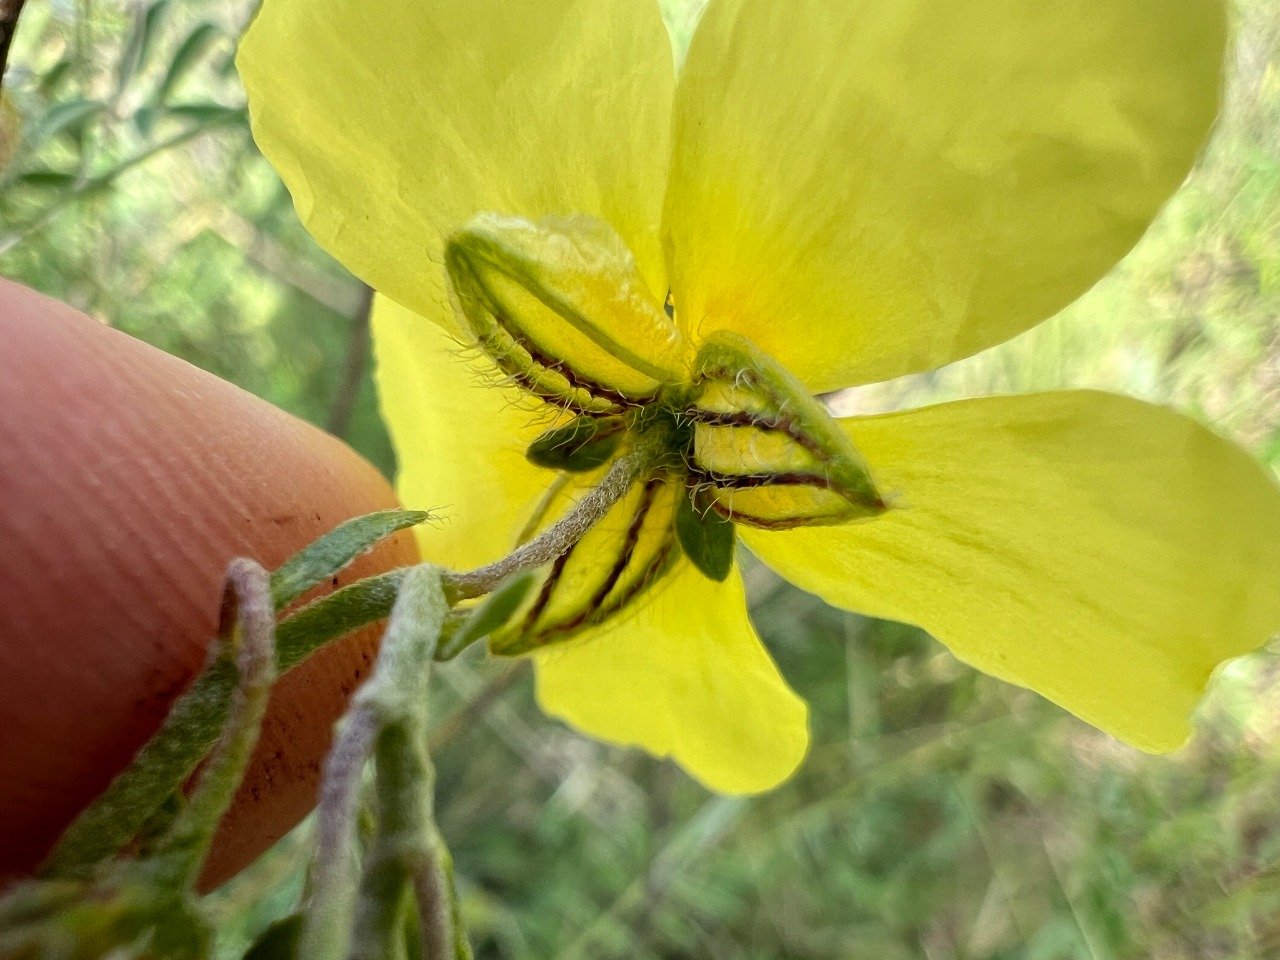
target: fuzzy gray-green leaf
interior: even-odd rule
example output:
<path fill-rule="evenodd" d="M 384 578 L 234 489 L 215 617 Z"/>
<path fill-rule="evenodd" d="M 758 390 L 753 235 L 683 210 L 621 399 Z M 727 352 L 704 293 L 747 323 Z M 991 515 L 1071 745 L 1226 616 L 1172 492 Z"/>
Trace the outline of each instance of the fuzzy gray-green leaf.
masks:
<path fill-rule="evenodd" d="M 340 525 L 293 556 L 272 574 L 271 583 L 273 601 L 278 611 L 307 591 L 340 571 L 356 558 L 393 533 L 422 522 L 430 516 L 424 511 L 400 510 L 386 510 L 355 518 Z"/>

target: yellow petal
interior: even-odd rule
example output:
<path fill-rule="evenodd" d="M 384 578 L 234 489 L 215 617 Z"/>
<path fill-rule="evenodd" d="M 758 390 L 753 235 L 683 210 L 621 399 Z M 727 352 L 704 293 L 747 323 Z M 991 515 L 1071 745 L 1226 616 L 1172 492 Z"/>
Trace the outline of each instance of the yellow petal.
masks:
<path fill-rule="evenodd" d="M 1086 290 L 1129 249 L 1190 167 L 1217 110 L 1225 30 L 1222 0 L 850 0 L 713 0 L 694 37 L 677 89 L 673 169 L 665 213 L 678 317 L 695 334 L 731 328 L 776 357 L 815 392 L 934 367 L 1003 341 L 1054 313 Z"/>
<path fill-rule="evenodd" d="M 638 746 L 659 757 L 670 756 L 707 787 L 730 795 L 768 790 L 791 774 L 807 750 L 807 707 L 786 684 L 749 623 L 741 578 L 734 572 L 722 583 L 713 582 L 684 562 L 657 584 L 630 616 L 611 622 L 572 643 L 554 646 L 536 654 L 537 696 L 542 709 L 590 735 L 624 745 Z"/>
<path fill-rule="evenodd" d="M 495 560 L 508 553 L 557 473 L 531 465 L 524 455 L 529 444 L 549 425 L 546 412 L 535 410 L 530 402 L 521 403 L 514 389 L 495 383 L 492 363 L 474 350 L 467 352 L 438 327 L 385 297 L 377 296 L 371 318 L 379 399 L 399 462 L 397 489 L 403 505 L 432 510 L 440 519 L 417 529 L 424 559 L 461 571 Z"/>
<path fill-rule="evenodd" d="M 290 188 L 302 220 L 321 245 L 374 288 L 440 324 L 454 324 L 443 287 L 443 239 L 477 212 L 490 211 L 532 218 L 579 213 L 605 218 L 622 235 L 659 300 L 666 294 L 657 230 L 668 152 L 673 56 L 656 4 L 632 0 L 553 0 L 516 4 L 500 0 L 267 0 L 241 45 L 238 63 L 248 94 L 255 140 Z"/>
<path fill-rule="evenodd" d="M 1280 493 L 1271 477 L 1240 450 L 1173 411 L 1104 393 L 1071 392 L 973 400 L 843 423 L 896 503 L 885 515 L 865 523 L 773 533 L 741 530 L 751 549 L 789 580 L 840 607 L 920 625 L 950 647 L 957 656 L 987 673 L 1032 688 L 1096 726 L 1140 748 L 1158 752 L 1178 747 L 1189 733 L 1189 714 L 1217 663 L 1259 646 L 1280 624 Z"/>

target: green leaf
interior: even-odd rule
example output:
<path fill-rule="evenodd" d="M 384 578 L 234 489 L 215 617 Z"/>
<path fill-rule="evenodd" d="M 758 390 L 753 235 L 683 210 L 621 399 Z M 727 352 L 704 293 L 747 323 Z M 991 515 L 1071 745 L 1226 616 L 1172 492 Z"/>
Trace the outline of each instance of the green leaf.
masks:
<path fill-rule="evenodd" d="M 272 596 L 277 612 L 307 591 L 340 571 L 356 558 L 393 533 L 420 523 L 429 518 L 427 511 L 386 510 L 348 520 L 297 553 L 271 575 Z"/>
<path fill-rule="evenodd" d="M 173 5 L 172 0 L 153 0 L 144 18 L 145 28 L 143 32 L 138 68 L 139 72 L 146 70 L 151 64 L 157 50 L 157 46 L 161 39 Z"/>
<path fill-rule="evenodd" d="M 380 575 L 356 581 L 303 607 L 279 623 L 276 634 L 278 671 L 282 674 L 304 660 L 311 654 L 328 643 L 357 629 L 387 617 L 390 613 L 407 568 L 399 568 Z"/>
<path fill-rule="evenodd" d="M 223 32 L 214 24 L 206 22 L 197 26 L 185 39 L 175 53 L 166 74 L 157 91 L 156 99 L 163 102 L 186 76 L 203 58 L 209 47 L 224 36 Z"/>
<path fill-rule="evenodd" d="M 275 922 L 262 933 L 242 960 L 296 960 L 299 937 L 303 927 L 304 917 L 300 914 L 294 914 Z"/>
<path fill-rule="evenodd" d="M 106 110 L 106 105 L 99 100 L 75 99 L 54 105 L 41 117 L 36 130 L 35 141 L 40 142 L 48 141 L 62 132 L 67 132 L 77 136 L 87 122 Z"/>
<path fill-rule="evenodd" d="M 163 107 L 148 106 L 139 107 L 132 115 L 131 119 L 138 132 L 145 138 L 150 139 L 156 123 L 163 115 Z"/>
<path fill-rule="evenodd" d="M 120 851 L 191 774 L 221 734 L 237 679 L 235 665 L 224 657 L 213 660 L 175 702 L 160 729 L 99 797 L 70 824 L 41 868 L 42 873 L 55 876 L 86 876 L 96 864 Z"/>
<path fill-rule="evenodd" d="M 134 77 L 141 73 L 149 62 L 169 10 L 169 0 L 156 0 L 137 20 L 118 63 L 116 93 L 120 94 Z"/>
<path fill-rule="evenodd" d="M 501 584 L 479 605 L 467 614 L 449 636 L 442 640 L 435 659 L 442 661 L 452 659 L 469 646 L 503 626 L 517 610 L 525 599 L 537 578 L 532 571 L 525 571 L 508 578 Z"/>
<path fill-rule="evenodd" d="M 77 178 L 74 174 L 50 170 L 38 170 L 26 173 L 17 178 L 16 184 L 43 189 L 52 189 L 56 191 L 70 190 L 76 182 Z"/>
<path fill-rule="evenodd" d="M 685 554 L 704 575 L 715 581 L 724 581 L 732 568 L 736 535 L 733 523 L 722 516 L 709 506 L 696 504 L 692 496 L 682 497 L 676 513 L 676 531 L 679 542 Z"/>
<path fill-rule="evenodd" d="M 57 89 L 61 83 L 70 73 L 74 62 L 72 58 L 69 56 L 60 60 L 38 78 L 38 91 L 47 98 L 53 98 L 56 94 Z"/>
<path fill-rule="evenodd" d="M 70 825 L 41 869 L 46 874 L 84 876 L 95 864 L 121 850 L 191 774 L 221 736 L 237 679 L 235 665 L 225 658 L 214 659 L 177 700 L 157 733 L 139 752 L 128 768 L 119 774 L 103 794 Z M 281 622 L 276 629 L 276 657 L 278 673 L 283 674 L 329 642 L 390 615 L 405 569 L 400 569 L 352 583 L 303 608 Z"/>
<path fill-rule="evenodd" d="M 228 107 L 210 102 L 177 103 L 167 107 L 168 115 L 176 119 L 192 121 L 201 126 L 211 127 L 222 125 L 240 125 L 247 124 L 247 110 L 242 107 Z"/>
<path fill-rule="evenodd" d="M 583 415 L 563 426 L 549 430 L 533 441 L 526 453 L 527 459 L 537 466 L 573 472 L 585 472 L 598 468 L 608 461 L 616 450 L 624 424 L 621 418 L 600 418 Z"/>

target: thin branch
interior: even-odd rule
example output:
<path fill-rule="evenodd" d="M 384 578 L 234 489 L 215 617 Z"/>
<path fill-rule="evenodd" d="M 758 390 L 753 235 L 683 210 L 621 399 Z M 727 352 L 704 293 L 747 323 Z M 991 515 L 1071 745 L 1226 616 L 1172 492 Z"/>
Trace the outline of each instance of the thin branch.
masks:
<path fill-rule="evenodd" d="M 360 870 L 355 831 L 351 826 L 356 815 L 363 771 L 377 738 L 378 727 L 368 713 L 352 710 L 326 762 L 322 788 L 317 808 L 316 849 L 309 883 L 313 893 L 303 934 L 303 942 L 316 960 L 340 960 L 346 955 L 351 926 L 355 913 Z"/>
<path fill-rule="evenodd" d="M 328 432 L 341 438 L 345 435 L 359 390 L 368 358 L 369 344 L 369 325 L 374 293 L 371 287 L 363 285 L 360 302 L 356 311 L 352 317 L 345 357 L 343 376 L 330 408 L 326 426 Z"/>
<path fill-rule="evenodd" d="M 427 691 L 431 663 L 447 610 L 439 570 L 423 564 L 406 572 L 372 677 L 355 695 L 326 765 L 324 786 L 317 812 L 317 844 L 311 883 L 313 890 L 302 935 L 300 955 L 317 960 L 368 959 L 386 956 L 405 883 L 411 881 L 420 913 L 424 960 L 448 960 L 471 955 L 458 919 L 449 858 L 434 822 L 432 795 L 434 776 L 426 746 Z M 377 826 L 368 850 L 362 880 L 356 849 L 359 789 L 363 768 L 371 756 L 376 756 Z"/>
<path fill-rule="evenodd" d="M 16 31 L 17 24 L 26 0 L 0 0 L 0 84 L 2 84 L 12 41 Z"/>

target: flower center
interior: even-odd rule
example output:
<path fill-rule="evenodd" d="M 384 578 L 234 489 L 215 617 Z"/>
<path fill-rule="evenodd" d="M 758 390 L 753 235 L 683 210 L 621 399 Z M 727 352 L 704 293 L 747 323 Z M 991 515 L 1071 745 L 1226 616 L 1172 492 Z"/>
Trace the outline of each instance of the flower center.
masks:
<path fill-rule="evenodd" d="M 697 344 L 684 334 L 671 293 L 662 304 L 653 297 L 625 243 L 607 224 L 588 216 L 534 221 L 482 213 L 449 239 L 444 260 L 455 307 L 474 340 L 513 385 L 559 410 L 558 422 L 529 445 L 528 460 L 588 484 L 614 459 L 641 446 L 655 454 L 631 495 L 551 569 L 519 625 L 494 649 L 514 653 L 570 635 L 627 605 L 682 554 L 709 578 L 724 579 L 732 567 L 735 523 L 766 529 L 849 522 L 874 516 L 886 508 L 856 447 L 822 406 L 787 370 L 744 338 L 721 330 Z M 588 555 L 590 568 L 574 572 L 574 557 Z"/>

